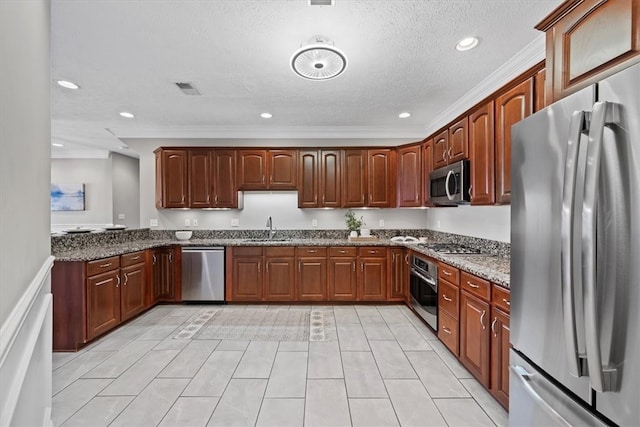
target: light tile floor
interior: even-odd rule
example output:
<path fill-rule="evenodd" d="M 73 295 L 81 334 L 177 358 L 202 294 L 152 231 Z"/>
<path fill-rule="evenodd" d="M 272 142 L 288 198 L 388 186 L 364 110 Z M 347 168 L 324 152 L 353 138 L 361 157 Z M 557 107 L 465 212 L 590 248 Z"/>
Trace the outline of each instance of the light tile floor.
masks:
<path fill-rule="evenodd" d="M 282 306 L 230 305 L 216 308 L 226 310 L 322 310 L 329 326 L 325 341 L 314 342 L 172 339 L 195 316 L 214 307 L 209 305 L 166 305 L 157 307 L 78 352 L 53 354 L 53 420 L 56 426 L 311 426 L 507 426 L 507 413 L 406 306 Z"/>

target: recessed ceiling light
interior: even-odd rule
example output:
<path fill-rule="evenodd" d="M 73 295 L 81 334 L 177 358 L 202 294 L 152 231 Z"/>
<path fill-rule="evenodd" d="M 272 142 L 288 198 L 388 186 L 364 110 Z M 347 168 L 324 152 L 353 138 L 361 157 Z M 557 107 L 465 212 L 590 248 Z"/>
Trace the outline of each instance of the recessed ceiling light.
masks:
<path fill-rule="evenodd" d="M 411 113 L 409 112 L 404 112 L 400 113 L 398 117 L 401 118 L 407 118 L 411 116 Z"/>
<path fill-rule="evenodd" d="M 129 112 L 124 111 L 119 113 L 120 115 L 121 116 L 127 118 L 133 118 L 135 117 L 134 114 L 133 114 Z"/>
<path fill-rule="evenodd" d="M 265 112 L 260 115 L 263 118 L 267 119 L 272 118 L 272 114 L 267 112 Z"/>
<path fill-rule="evenodd" d="M 472 49 L 477 46 L 479 41 L 478 38 L 474 37 L 467 37 L 461 40 L 460 40 L 456 46 L 457 51 L 464 51 Z"/>
<path fill-rule="evenodd" d="M 59 147 L 64 147 L 64 145 L 60 143 L 52 143 L 52 146 Z"/>
<path fill-rule="evenodd" d="M 59 85 L 66 88 L 71 89 L 79 89 L 79 86 L 76 84 L 72 82 L 64 80 L 58 80 L 57 83 Z"/>

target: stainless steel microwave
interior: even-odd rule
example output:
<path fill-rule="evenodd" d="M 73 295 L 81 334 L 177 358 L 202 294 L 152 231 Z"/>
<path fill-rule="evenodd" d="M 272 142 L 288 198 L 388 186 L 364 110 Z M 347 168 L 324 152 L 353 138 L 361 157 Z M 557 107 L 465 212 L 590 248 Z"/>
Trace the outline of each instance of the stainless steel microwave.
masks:
<path fill-rule="evenodd" d="M 430 199 L 433 204 L 440 205 L 453 205 L 470 203 L 470 162 L 466 159 L 461 161 L 445 166 L 431 172 L 429 178 Z"/>

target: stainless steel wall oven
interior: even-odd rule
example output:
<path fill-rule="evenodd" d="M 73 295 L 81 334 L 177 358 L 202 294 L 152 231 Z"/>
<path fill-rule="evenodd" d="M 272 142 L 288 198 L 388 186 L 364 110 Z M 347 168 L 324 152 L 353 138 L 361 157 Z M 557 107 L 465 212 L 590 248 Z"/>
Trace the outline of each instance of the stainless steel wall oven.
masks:
<path fill-rule="evenodd" d="M 437 265 L 434 263 L 414 255 L 411 257 L 410 280 L 410 288 L 411 304 L 415 312 L 423 318 L 426 322 L 434 331 L 438 331 L 438 284 Z"/>

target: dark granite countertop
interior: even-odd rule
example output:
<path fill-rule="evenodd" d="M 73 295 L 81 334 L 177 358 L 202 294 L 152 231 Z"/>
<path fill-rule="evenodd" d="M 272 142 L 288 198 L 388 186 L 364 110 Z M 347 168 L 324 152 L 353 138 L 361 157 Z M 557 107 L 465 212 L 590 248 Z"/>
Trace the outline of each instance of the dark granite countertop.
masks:
<path fill-rule="evenodd" d="M 162 246 L 178 245 L 184 247 L 245 246 L 385 246 L 406 247 L 436 260 L 441 261 L 507 288 L 509 288 L 509 275 L 510 263 L 509 258 L 491 254 L 471 255 L 456 255 L 439 253 L 418 246 L 414 243 L 404 243 L 392 242 L 388 237 L 370 241 L 351 241 L 345 238 L 291 238 L 286 240 L 260 241 L 244 238 L 193 238 L 187 241 L 181 241 L 174 238 L 151 238 L 144 234 L 125 241 L 96 241 L 92 244 L 78 247 L 58 247 L 52 251 L 57 261 L 89 261 Z"/>

